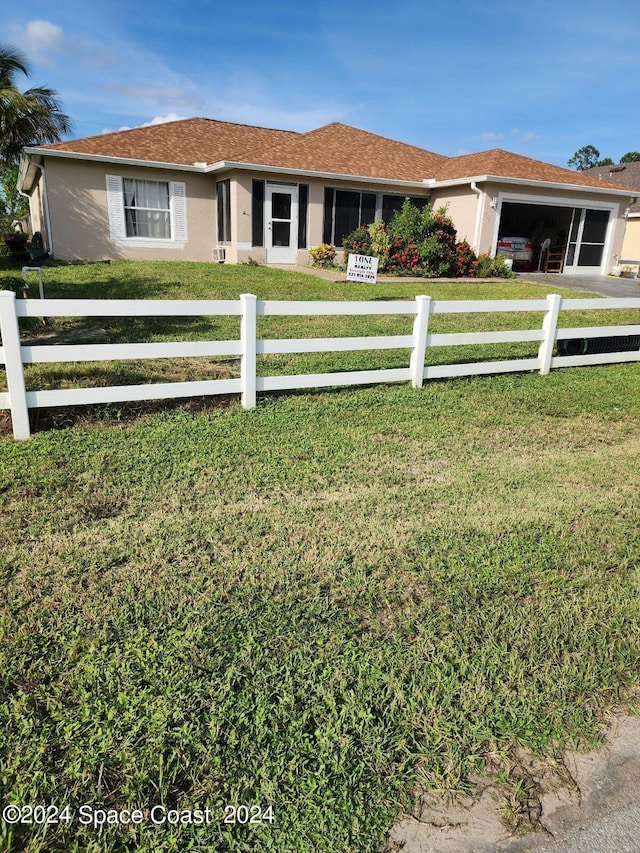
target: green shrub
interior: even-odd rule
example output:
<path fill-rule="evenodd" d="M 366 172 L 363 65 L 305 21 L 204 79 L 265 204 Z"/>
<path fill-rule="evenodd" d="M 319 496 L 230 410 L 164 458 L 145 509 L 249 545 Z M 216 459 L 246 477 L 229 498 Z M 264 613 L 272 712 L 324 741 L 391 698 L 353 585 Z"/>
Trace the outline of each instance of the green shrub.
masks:
<path fill-rule="evenodd" d="M 515 275 L 506 267 L 502 255 L 492 259 L 488 253 L 477 257 L 467 240 L 458 241 L 455 227 L 444 206 L 434 210 L 430 207 L 417 208 L 407 198 L 388 224 L 378 221 L 356 229 L 344 239 L 345 267 L 350 253 L 378 257 L 378 272 L 387 271 L 395 275 L 417 275 L 431 277 L 490 277 L 511 278 Z"/>
<path fill-rule="evenodd" d="M 0 275 L 0 290 L 13 291 L 18 298 L 22 298 L 24 293 L 25 283 L 22 277 L 11 275 Z"/>
<path fill-rule="evenodd" d="M 371 256 L 372 243 L 370 234 L 367 226 L 361 226 L 345 237 L 343 241 L 344 255 L 344 264 L 347 264 L 349 254 L 358 254 Z"/>
<path fill-rule="evenodd" d="M 454 276 L 458 274 L 456 267 L 456 251 L 457 233 L 452 221 L 446 212 L 446 207 L 441 207 L 432 216 L 428 244 L 428 252 L 425 256 L 424 270 L 426 274 L 434 276 Z"/>
<path fill-rule="evenodd" d="M 390 242 L 391 268 L 397 267 L 402 271 L 410 271 L 429 276 L 456 275 L 456 230 L 444 207 L 440 208 L 434 212 L 431 207 L 417 208 L 406 198 L 401 209 L 395 212 L 387 230 Z M 416 265 L 412 246 L 415 245 L 418 258 Z"/>
<path fill-rule="evenodd" d="M 334 266 L 336 254 L 336 249 L 334 245 L 322 243 L 315 247 L 309 249 L 309 254 L 312 260 L 313 265 L 316 266 L 325 268 Z"/>
<path fill-rule="evenodd" d="M 433 215 L 432 208 L 428 206 L 421 208 L 414 206 L 407 197 L 400 210 L 395 211 L 388 226 L 389 241 L 400 240 L 419 243 L 423 239 L 431 234 L 433 229 Z"/>
<path fill-rule="evenodd" d="M 386 225 L 381 221 L 376 221 L 365 226 L 359 227 L 344 238 L 343 245 L 345 254 L 344 261 L 346 266 L 349 253 L 378 257 L 378 272 L 388 269 L 390 265 L 389 248 L 390 243 Z"/>
<path fill-rule="evenodd" d="M 476 269 L 476 276 L 482 278 L 496 277 L 503 278 L 515 278 L 515 274 L 510 268 L 506 266 L 504 256 L 500 255 L 492 258 L 488 252 L 481 254 L 478 258 L 478 265 Z"/>
<path fill-rule="evenodd" d="M 367 228 L 371 242 L 371 246 L 370 250 L 372 255 L 378 258 L 378 271 L 380 272 L 388 268 L 389 264 L 389 238 L 386 227 L 382 221 L 377 221 L 368 225 Z"/>

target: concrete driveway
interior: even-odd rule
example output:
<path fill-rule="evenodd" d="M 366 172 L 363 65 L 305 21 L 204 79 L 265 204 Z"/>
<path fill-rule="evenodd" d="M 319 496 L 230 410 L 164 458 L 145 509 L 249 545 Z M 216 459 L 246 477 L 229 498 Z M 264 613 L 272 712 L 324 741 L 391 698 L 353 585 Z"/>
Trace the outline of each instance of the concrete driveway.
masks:
<path fill-rule="evenodd" d="M 609 297 L 635 297 L 640 298 L 640 279 L 631 279 L 603 276 L 580 276 L 544 273 L 523 273 L 517 273 L 517 278 L 522 281 L 528 281 L 543 284 L 549 288 L 549 293 L 554 292 L 553 288 L 561 287 L 586 292 L 590 292 Z"/>

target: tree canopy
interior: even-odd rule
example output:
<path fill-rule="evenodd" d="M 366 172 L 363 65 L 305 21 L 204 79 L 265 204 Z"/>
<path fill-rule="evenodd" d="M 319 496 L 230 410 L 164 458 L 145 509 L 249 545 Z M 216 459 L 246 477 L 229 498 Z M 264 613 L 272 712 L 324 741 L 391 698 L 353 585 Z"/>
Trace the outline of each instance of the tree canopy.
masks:
<path fill-rule="evenodd" d="M 590 144 L 579 149 L 568 161 L 568 165 L 574 168 L 578 171 L 583 171 L 597 165 L 600 157 L 600 151 Z"/>
<path fill-rule="evenodd" d="M 51 88 L 39 86 L 22 92 L 17 82 L 21 76 L 30 77 L 30 68 L 25 55 L 19 50 L 9 45 L 0 43 L 0 160 L 4 164 L 12 164 L 17 162 L 23 147 L 27 145 L 48 143 L 57 141 L 71 129 L 71 121 L 61 108 L 57 93 Z"/>
<path fill-rule="evenodd" d="M 616 164 L 611 158 L 600 159 L 600 151 L 590 144 L 579 149 L 568 161 L 568 165 L 574 168 L 578 171 L 583 171 L 598 166 L 608 166 Z M 636 162 L 640 161 L 640 152 L 635 151 L 631 151 L 622 156 L 619 162 L 624 163 Z"/>

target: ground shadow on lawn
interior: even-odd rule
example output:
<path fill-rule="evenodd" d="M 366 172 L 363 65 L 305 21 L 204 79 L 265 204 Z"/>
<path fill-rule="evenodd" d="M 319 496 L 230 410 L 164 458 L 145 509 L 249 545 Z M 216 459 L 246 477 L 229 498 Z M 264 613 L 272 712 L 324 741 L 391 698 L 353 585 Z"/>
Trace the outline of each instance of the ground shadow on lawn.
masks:
<path fill-rule="evenodd" d="M 166 413 L 181 412 L 187 414 L 205 413 L 220 409 L 229 409 L 239 402 L 237 395 L 221 395 L 184 398 L 76 406 L 55 407 L 29 410 L 30 427 L 32 434 L 64 430 L 75 427 L 86 428 L 99 426 L 112 427 L 121 425 L 126 426 L 142 421 L 146 417 Z M 0 439 L 4 436 L 11 436 L 12 430 L 10 411 L 0 411 Z"/>

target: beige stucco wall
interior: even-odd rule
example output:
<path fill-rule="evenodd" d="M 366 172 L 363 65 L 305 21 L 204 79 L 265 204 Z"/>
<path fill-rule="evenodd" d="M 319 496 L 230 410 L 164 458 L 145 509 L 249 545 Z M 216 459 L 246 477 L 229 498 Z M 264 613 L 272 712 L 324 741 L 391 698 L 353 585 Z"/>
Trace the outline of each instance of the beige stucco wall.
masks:
<path fill-rule="evenodd" d="M 217 244 L 215 225 L 215 179 L 209 176 L 181 171 L 142 168 L 49 157 L 45 165 L 50 222 L 53 234 L 53 252 L 56 258 L 67 260 L 125 259 L 186 260 L 211 261 L 211 248 Z M 186 183 L 187 243 L 183 249 L 121 247 L 110 238 L 107 207 L 106 174 L 116 174 L 125 177 L 164 181 L 181 181 Z"/>
<path fill-rule="evenodd" d="M 465 185 L 445 188 L 433 191 L 432 204 L 434 209 L 446 207 L 448 216 L 453 220 L 459 241 L 466 240 L 473 248 L 475 236 L 477 208 L 477 194 L 472 191 L 469 184 Z"/>
<path fill-rule="evenodd" d="M 619 258 L 631 260 L 640 260 L 640 216 L 627 218 L 626 229 Z"/>

